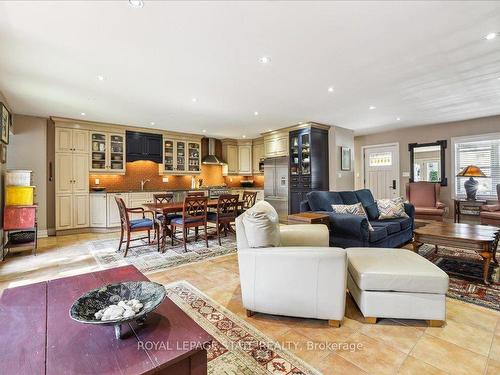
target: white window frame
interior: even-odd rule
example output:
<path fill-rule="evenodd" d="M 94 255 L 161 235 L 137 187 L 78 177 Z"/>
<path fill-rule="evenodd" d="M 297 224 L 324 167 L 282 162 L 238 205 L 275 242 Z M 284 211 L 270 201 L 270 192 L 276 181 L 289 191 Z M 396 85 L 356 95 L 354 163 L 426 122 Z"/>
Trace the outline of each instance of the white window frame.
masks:
<path fill-rule="evenodd" d="M 492 133 L 472 135 L 467 136 L 455 137 L 451 137 L 451 161 L 450 165 L 451 183 L 452 195 L 453 199 L 460 199 L 465 198 L 465 195 L 457 197 L 456 192 L 455 186 L 456 182 L 455 167 L 456 163 L 455 156 L 455 147 L 456 143 L 468 142 L 489 140 L 493 138 L 496 139 L 500 139 L 500 132 L 495 132 L 497 133 Z M 494 194 L 492 195 L 477 195 L 478 199 L 496 200 L 498 195 Z"/>

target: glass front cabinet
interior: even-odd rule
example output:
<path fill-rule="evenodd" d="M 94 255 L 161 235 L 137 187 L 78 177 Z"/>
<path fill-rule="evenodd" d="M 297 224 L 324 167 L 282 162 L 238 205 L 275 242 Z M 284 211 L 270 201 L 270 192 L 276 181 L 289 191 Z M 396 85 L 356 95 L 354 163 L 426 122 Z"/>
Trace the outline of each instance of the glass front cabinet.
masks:
<path fill-rule="evenodd" d="M 91 149 L 90 156 L 90 172 L 112 173 L 119 174 L 125 173 L 125 135 L 123 134 L 91 131 L 90 136 Z"/>
<path fill-rule="evenodd" d="M 168 174 L 200 174 L 201 158 L 201 142 L 179 140 L 164 138 L 164 152 L 163 173 Z"/>

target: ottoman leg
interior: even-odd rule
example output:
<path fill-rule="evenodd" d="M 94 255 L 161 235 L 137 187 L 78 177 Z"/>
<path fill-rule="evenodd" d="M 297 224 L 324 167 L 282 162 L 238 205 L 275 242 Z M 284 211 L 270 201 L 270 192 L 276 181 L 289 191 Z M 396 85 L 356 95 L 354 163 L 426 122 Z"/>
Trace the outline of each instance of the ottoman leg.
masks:
<path fill-rule="evenodd" d="M 369 324 L 376 324 L 377 322 L 377 317 L 365 317 L 364 319 L 364 323 Z"/>
<path fill-rule="evenodd" d="M 431 327 L 441 327 L 443 326 L 445 322 L 440 320 L 428 320 L 428 326 Z"/>
<path fill-rule="evenodd" d="M 341 320 L 328 320 L 328 322 L 329 326 L 333 327 L 338 328 L 341 326 Z"/>

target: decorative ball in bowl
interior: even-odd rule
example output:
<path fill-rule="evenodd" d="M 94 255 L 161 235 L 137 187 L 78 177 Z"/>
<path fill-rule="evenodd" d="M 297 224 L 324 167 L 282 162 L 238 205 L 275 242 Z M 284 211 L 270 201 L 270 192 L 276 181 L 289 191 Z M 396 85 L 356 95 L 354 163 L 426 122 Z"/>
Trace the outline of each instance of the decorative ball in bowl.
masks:
<path fill-rule="evenodd" d="M 166 291 L 163 285 L 154 282 L 144 281 L 130 281 L 114 284 L 110 284 L 90 291 L 76 300 L 70 309 L 70 317 L 76 321 L 87 324 L 104 325 L 113 325 L 115 328 L 115 335 L 117 339 L 121 339 L 121 324 L 127 323 L 133 321 L 143 324 L 147 314 L 152 311 L 160 305 L 166 296 Z"/>

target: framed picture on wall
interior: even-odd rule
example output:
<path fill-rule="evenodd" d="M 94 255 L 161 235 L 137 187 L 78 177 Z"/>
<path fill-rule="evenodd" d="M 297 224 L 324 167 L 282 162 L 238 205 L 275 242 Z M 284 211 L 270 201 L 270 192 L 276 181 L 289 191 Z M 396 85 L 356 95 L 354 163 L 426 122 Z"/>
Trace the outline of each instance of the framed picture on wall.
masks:
<path fill-rule="evenodd" d="M 0 102 L 0 137 L 1 141 L 5 144 L 9 144 L 9 135 L 12 118 L 11 114 L 10 113 L 4 104 Z"/>
<path fill-rule="evenodd" d="M 351 149 L 348 147 L 341 146 L 341 170 L 344 171 L 350 171 L 351 169 Z"/>
<path fill-rule="evenodd" d="M 0 162 L 1 164 L 5 164 L 7 160 L 7 146 L 4 144 L 0 143 Z"/>

